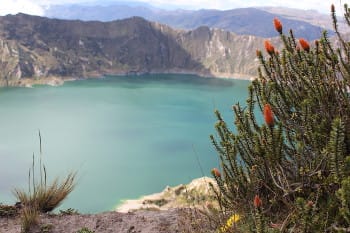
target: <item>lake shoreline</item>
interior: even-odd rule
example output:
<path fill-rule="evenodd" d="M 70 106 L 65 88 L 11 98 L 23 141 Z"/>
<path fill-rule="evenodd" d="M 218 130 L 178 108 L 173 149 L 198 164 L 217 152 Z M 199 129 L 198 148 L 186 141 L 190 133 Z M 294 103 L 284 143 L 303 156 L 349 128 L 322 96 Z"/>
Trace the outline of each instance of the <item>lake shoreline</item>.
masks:
<path fill-rule="evenodd" d="M 156 74 L 193 75 L 203 78 L 217 78 L 222 79 L 245 80 L 252 80 L 256 78 L 251 75 L 236 73 L 233 74 L 229 73 L 223 73 L 205 74 L 197 72 L 181 71 L 165 71 L 163 72 L 129 72 L 107 73 L 91 73 L 85 77 L 77 77 L 69 76 L 65 77 L 61 76 L 52 76 L 41 78 L 21 78 L 18 80 L 12 80 L 8 81 L 8 82 L 4 80 L 0 81 L 0 87 L 25 87 L 30 88 L 34 85 L 62 86 L 65 82 L 69 81 L 73 81 L 93 79 L 100 79 L 107 76 L 139 76 Z"/>

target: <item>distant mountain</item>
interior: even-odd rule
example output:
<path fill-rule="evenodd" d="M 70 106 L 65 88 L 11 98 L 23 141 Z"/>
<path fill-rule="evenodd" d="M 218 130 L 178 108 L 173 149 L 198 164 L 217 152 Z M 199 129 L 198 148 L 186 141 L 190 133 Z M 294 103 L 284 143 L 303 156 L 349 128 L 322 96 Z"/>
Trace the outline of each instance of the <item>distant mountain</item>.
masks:
<path fill-rule="evenodd" d="M 218 29 L 211 29 L 204 27 L 189 31 L 177 30 L 161 24 L 147 21 L 138 17 L 109 22 L 86 22 L 74 20 L 60 20 L 22 14 L 0 17 L 0 85 L 21 85 L 23 78 L 36 79 L 43 79 L 51 77 L 67 78 L 68 77 L 81 78 L 106 74 L 164 73 L 168 72 L 175 73 L 193 73 L 208 76 L 228 76 L 233 77 L 239 75 L 252 76 L 256 74 L 258 64 L 255 53 L 256 49 L 262 49 L 264 39 L 252 36 L 242 36 Z"/>
<path fill-rule="evenodd" d="M 136 16 L 146 18 L 144 19 L 153 18 L 157 14 L 163 11 L 150 6 L 144 5 L 133 5 L 135 4 L 128 5 L 124 4 L 110 5 L 86 5 L 68 4 L 66 5 L 54 5 L 45 10 L 45 16 L 50 18 L 65 19 L 72 20 L 95 21 L 99 21 L 106 22 L 120 19 L 124 19 Z"/>
<path fill-rule="evenodd" d="M 262 7 L 258 9 L 260 9 L 276 15 L 279 15 L 286 18 L 296 20 L 301 20 L 320 27 L 333 30 L 333 22 L 332 22 L 330 13 L 328 14 L 322 14 L 318 12 L 315 10 L 304 10 L 288 8 L 280 7 Z M 338 14 L 338 26 L 341 32 L 345 33 L 349 33 L 350 32 L 350 28 L 345 21 L 341 13 Z"/>
<path fill-rule="evenodd" d="M 223 11 L 215 10 L 201 10 L 197 11 L 179 10 L 170 11 L 144 6 L 113 5 L 107 6 L 92 6 L 70 5 L 51 6 L 45 13 L 46 17 L 65 19 L 78 19 L 87 21 L 91 20 L 108 21 L 136 16 L 142 17 L 148 20 L 155 21 L 168 25 L 172 27 L 191 30 L 203 26 L 207 26 L 211 28 L 218 28 L 233 32 L 242 35 L 253 35 L 261 37 L 273 37 L 278 35 L 272 27 L 272 19 L 277 16 L 283 23 L 284 27 L 288 30 L 292 28 L 296 37 L 303 37 L 309 40 L 319 39 L 323 29 L 331 29 L 328 27 L 323 27 L 318 24 L 311 24 L 312 20 L 308 22 L 300 20 L 296 17 L 285 17 L 285 12 L 280 14 L 267 12 L 272 10 L 249 8 L 243 8 Z"/>

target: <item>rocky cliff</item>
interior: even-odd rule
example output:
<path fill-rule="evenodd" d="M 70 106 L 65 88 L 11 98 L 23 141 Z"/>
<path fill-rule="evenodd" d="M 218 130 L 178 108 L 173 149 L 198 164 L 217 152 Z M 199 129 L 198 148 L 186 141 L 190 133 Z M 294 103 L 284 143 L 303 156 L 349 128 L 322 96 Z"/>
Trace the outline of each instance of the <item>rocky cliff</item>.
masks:
<path fill-rule="evenodd" d="M 54 77 L 65 78 L 82 78 L 107 74 L 154 73 L 170 72 L 175 73 L 194 73 L 206 76 L 235 76 L 240 75 L 251 76 L 256 74 L 257 62 L 255 58 L 255 50 L 261 47 L 264 39 L 252 36 L 241 36 L 218 29 L 211 29 L 204 27 L 189 31 L 177 30 L 161 24 L 147 21 L 138 17 L 109 22 L 60 20 L 22 14 L 0 17 L 0 85 L 19 85 L 27 79 L 34 80 L 41 80 Z"/>

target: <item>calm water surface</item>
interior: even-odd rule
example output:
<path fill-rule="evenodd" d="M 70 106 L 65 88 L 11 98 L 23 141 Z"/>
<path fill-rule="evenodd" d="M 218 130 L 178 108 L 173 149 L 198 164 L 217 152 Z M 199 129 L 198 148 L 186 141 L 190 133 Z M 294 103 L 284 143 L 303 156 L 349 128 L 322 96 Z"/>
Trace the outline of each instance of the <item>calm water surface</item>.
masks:
<path fill-rule="evenodd" d="M 31 164 L 32 154 L 39 155 L 38 129 L 42 135 L 43 155 L 49 179 L 73 171 L 78 171 L 78 183 L 75 190 L 60 208 L 74 208 L 85 213 L 91 213 L 112 210 L 124 199 L 131 199 L 163 190 L 168 185 L 177 185 L 202 176 L 198 160 L 206 175 L 210 175 L 210 169 L 218 165 L 217 155 L 211 145 L 209 135 L 215 132 L 213 126 L 216 120 L 213 113 L 215 108 L 219 109 L 229 123 L 233 122 L 231 107 L 236 102 L 245 103 L 249 81 L 203 78 L 187 75 L 148 75 L 144 76 L 117 77 L 69 82 L 60 87 L 38 86 L 31 88 L 0 88 L 0 203 L 11 203 L 15 201 L 11 192 L 16 187 L 28 188 L 28 170 Z"/>

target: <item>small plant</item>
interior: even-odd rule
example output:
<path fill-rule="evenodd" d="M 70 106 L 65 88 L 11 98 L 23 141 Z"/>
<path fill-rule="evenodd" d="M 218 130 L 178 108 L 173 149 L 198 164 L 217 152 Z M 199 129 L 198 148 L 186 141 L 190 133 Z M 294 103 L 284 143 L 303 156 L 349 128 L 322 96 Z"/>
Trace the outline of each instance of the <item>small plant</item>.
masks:
<path fill-rule="evenodd" d="M 65 180 L 61 184 L 57 177 L 50 186 L 46 185 L 42 186 L 34 183 L 33 186 L 34 187 L 33 192 L 28 193 L 22 190 L 15 189 L 15 193 L 16 197 L 26 206 L 36 206 L 40 212 L 45 213 L 51 211 L 61 204 L 61 203 L 68 195 L 74 188 L 75 174 L 73 173 L 67 176 Z"/>
<path fill-rule="evenodd" d="M 218 231 L 219 233 L 223 233 L 234 232 L 234 228 L 236 228 L 237 222 L 241 219 L 240 215 L 233 213 L 235 214 L 233 214 L 226 220 L 225 224 L 224 224 L 220 227 Z"/>
<path fill-rule="evenodd" d="M 31 207 L 25 206 L 22 211 L 21 220 L 21 232 L 24 233 L 29 233 L 32 228 L 38 224 L 39 218 L 39 212 L 38 212 L 37 208 L 33 208 Z"/>
<path fill-rule="evenodd" d="M 22 204 L 27 207 L 33 208 L 35 207 L 40 212 L 45 213 L 51 211 L 61 204 L 64 199 L 69 195 L 74 188 L 75 184 L 76 173 L 69 173 L 65 179 L 60 182 L 59 178 L 54 179 L 53 184 L 47 184 L 47 173 L 45 165 L 42 164 L 42 158 L 41 135 L 39 130 L 40 153 L 39 164 L 39 181 L 36 177 L 35 160 L 33 153 L 32 165 L 29 171 L 29 183 L 29 190 L 28 192 L 21 189 L 15 189 L 14 192 L 15 195 Z"/>
<path fill-rule="evenodd" d="M 67 197 L 70 192 L 74 189 L 76 173 L 69 173 L 65 179 L 61 183 L 58 177 L 51 184 L 47 184 L 47 174 L 45 164 L 44 166 L 42 162 L 42 158 L 41 135 L 39 130 L 40 153 L 39 164 L 39 178 L 36 177 L 35 160 L 34 154 L 33 153 L 32 165 L 29 170 L 28 181 L 29 188 L 28 192 L 21 189 L 15 189 L 14 194 L 17 198 L 22 207 L 21 222 L 21 231 L 24 233 L 30 232 L 31 228 L 38 225 L 39 219 L 39 213 L 44 213 L 49 212 L 53 210 L 60 205 L 63 200 Z M 41 229 L 42 232 L 49 232 L 50 229 L 47 226 Z"/>
<path fill-rule="evenodd" d="M 44 224 L 40 226 L 40 232 L 43 233 L 47 233 L 51 232 L 54 226 L 51 224 Z"/>
<path fill-rule="evenodd" d="M 78 210 L 71 208 L 69 208 L 65 210 L 60 210 L 60 214 L 63 215 L 72 215 L 79 214 Z"/>
<path fill-rule="evenodd" d="M 95 231 L 93 231 L 87 228 L 88 227 L 84 227 L 82 228 L 78 231 L 75 233 L 95 233 Z"/>
<path fill-rule="evenodd" d="M 5 205 L 0 204 L 0 217 L 13 217 L 18 215 L 19 214 L 18 210 L 15 206 Z"/>

